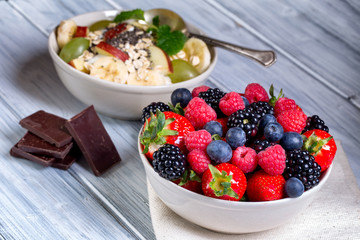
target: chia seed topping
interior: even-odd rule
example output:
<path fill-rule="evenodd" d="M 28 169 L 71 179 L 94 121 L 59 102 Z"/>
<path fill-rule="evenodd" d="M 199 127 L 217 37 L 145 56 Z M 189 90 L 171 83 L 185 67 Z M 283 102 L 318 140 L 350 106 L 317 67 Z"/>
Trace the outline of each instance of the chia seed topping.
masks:
<path fill-rule="evenodd" d="M 120 33 L 115 37 L 111 39 L 107 39 L 106 42 L 111 45 L 115 47 L 117 47 L 121 44 L 125 44 L 128 43 L 132 45 L 136 45 L 140 39 L 146 38 L 150 38 L 151 39 L 152 37 L 150 33 L 147 33 L 140 29 L 134 26 L 133 27 L 124 31 Z"/>

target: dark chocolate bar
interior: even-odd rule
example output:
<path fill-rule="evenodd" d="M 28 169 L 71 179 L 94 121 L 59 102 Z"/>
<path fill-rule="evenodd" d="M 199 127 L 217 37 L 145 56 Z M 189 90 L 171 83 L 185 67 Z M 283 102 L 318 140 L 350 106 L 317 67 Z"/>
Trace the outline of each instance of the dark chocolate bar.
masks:
<path fill-rule="evenodd" d="M 66 131 L 64 126 L 66 119 L 57 116 L 46 112 L 41 110 L 25 118 L 20 121 L 20 125 L 39 137 L 58 147 L 62 147 L 71 142 L 72 138 Z"/>
<path fill-rule="evenodd" d="M 10 153 L 10 154 L 15 157 L 22 158 L 32 161 L 47 167 L 51 165 L 55 160 L 55 158 L 53 157 L 40 156 L 29 153 L 26 152 L 17 147 L 17 145 L 11 148 Z"/>
<path fill-rule="evenodd" d="M 57 147 L 52 144 L 33 134 L 31 132 L 27 132 L 21 140 L 17 143 L 17 147 L 26 152 L 31 153 L 38 155 L 42 155 L 50 157 L 54 157 L 60 159 L 64 159 L 65 157 L 69 152 L 73 145 L 73 143 L 71 142 L 62 147 Z"/>
<path fill-rule="evenodd" d="M 90 106 L 69 120 L 67 121 L 65 125 L 79 147 L 85 158 L 88 163 L 96 176 L 100 175 L 110 168 L 115 164 L 121 161 L 121 159 L 111 139 L 103 125 L 95 110 L 93 106 Z"/>

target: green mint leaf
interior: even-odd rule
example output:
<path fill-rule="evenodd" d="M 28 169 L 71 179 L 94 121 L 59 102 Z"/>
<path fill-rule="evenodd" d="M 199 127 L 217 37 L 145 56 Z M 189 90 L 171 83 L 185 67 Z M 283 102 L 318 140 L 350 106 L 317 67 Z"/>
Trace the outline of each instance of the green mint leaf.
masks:
<path fill-rule="evenodd" d="M 157 16 L 153 18 L 152 22 L 155 27 L 159 28 L 160 24 L 160 21 L 159 16 Z"/>
<path fill-rule="evenodd" d="M 132 19 L 137 20 L 144 20 L 144 11 L 140 9 L 133 9 L 135 10 L 128 11 L 124 11 L 120 13 L 115 17 L 114 22 L 117 23 L 122 22 L 126 20 Z"/>
<path fill-rule="evenodd" d="M 159 27 L 156 34 L 156 45 L 166 52 L 169 56 L 174 55 L 183 49 L 185 43 L 187 39 L 185 35 L 182 32 L 178 31 L 172 31 L 171 33 L 171 27 L 165 24 Z"/>

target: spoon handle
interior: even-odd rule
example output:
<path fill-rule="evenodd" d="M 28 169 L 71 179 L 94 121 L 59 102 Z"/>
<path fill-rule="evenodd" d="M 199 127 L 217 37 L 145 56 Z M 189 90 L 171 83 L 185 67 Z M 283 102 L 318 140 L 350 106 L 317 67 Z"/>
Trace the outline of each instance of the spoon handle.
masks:
<path fill-rule="evenodd" d="M 256 61 L 266 67 L 268 67 L 275 63 L 276 59 L 276 55 L 274 51 L 265 51 L 246 48 L 232 44 L 218 40 L 207 37 L 202 35 L 191 33 L 189 33 L 190 37 L 194 37 L 198 38 L 202 40 L 206 43 L 213 46 L 217 46 L 225 49 L 233 51 L 250 58 Z"/>

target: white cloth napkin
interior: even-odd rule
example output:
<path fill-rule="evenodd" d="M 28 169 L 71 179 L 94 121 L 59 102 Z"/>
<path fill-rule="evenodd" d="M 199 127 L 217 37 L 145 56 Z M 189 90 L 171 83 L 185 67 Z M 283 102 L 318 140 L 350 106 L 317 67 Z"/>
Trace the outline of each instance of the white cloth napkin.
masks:
<path fill-rule="evenodd" d="M 148 188 L 150 211 L 154 230 L 157 240 L 177 239 L 182 240 L 190 240 L 194 239 L 198 240 L 221 239 L 227 240 L 252 239 L 352 239 L 360 239 L 360 191 L 340 142 L 337 142 L 338 151 L 334 160 L 334 166 L 328 181 L 318 194 L 314 200 L 303 212 L 287 223 L 274 229 L 256 233 L 233 235 L 214 232 L 198 226 L 180 217 L 165 205 L 156 194 L 148 182 Z"/>

